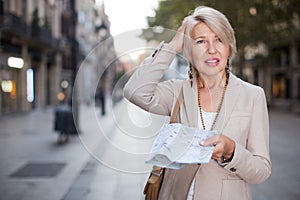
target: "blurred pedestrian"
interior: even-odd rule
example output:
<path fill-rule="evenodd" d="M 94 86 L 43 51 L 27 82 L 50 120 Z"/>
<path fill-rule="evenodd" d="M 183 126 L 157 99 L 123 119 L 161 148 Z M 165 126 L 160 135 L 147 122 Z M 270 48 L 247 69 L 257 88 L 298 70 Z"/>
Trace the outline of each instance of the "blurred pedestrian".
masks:
<path fill-rule="evenodd" d="M 146 59 L 129 80 L 124 89 L 124 94 L 127 99 L 142 108 L 150 112 L 162 115 L 170 115 L 181 90 L 183 91 L 183 101 L 180 106 L 179 115 L 177 119 L 180 123 L 201 129 L 210 130 L 217 130 L 219 134 L 198 144 L 204 146 L 211 145 L 215 146 L 211 161 L 207 164 L 196 165 L 198 168 L 195 176 L 190 180 L 186 180 L 186 175 L 190 173 L 188 165 L 178 170 L 166 169 L 160 193 L 158 199 L 222 199 L 241 200 L 252 199 L 248 184 L 259 184 L 265 181 L 271 174 L 271 165 L 269 153 L 269 121 L 265 95 L 263 89 L 246 82 L 235 76 L 230 70 L 231 61 L 236 51 L 236 43 L 233 29 L 224 14 L 212 8 L 200 6 L 189 16 L 185 18 L 173 39 L 168 43 L 162 42 L 150 57 Z M 188 62 L 190 68 L 188 80 L 176 80 L 160 81 L 176 54 L 182 52 Z"/>
<path fill-rule="evenodd" d="M 101 114 L 103 117 L 106 113 L 105 106 L 105 94 L 104 89 L 102 85 L 100 85 L 97 90 L 96 95 L 96 104 L 98 105 L 100 104 L 101 110 Z"/>

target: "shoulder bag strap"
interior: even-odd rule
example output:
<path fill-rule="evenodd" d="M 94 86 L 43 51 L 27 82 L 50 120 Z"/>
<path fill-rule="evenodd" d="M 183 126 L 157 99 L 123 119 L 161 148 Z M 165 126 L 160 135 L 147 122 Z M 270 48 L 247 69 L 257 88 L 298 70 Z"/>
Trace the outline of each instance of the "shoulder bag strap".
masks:
<path fill-rule="evenodd" d="M 177 118 L 178 113 L 180 106 L 181 102 L 182 104 L 183 96 L 183 89 L 181 88 L 179 95 L 176 101 L 175 105 L 171 114 L 170 121 L 170 123 L 175 123 Z"/>

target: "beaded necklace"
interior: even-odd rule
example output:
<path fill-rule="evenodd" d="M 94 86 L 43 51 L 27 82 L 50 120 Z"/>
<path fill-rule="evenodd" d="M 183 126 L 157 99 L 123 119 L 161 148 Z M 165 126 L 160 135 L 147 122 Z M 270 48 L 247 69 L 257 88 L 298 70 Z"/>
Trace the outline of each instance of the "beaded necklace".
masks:
<path fill-rule="evenodd" d="M 214 127 L 218 116 L 221 109 L 225 94 L 229 80 L 229 72 L 226 72 L 226 79 L 224 87 L 222 94 L 221 99 L 218 106 L 217 111 L 217 113 L 214 119 L 211 127 L 210 130 L 213 130 Z M 198 85 L 197 83 L 198 97 L 198 104 L 200 112 L 200 115 L 202 126 L 204 130 L 206 129 L 205 126 L 204 120 L 202 112 L 201 100 L 200 95 L 200 88 L 201 90 L 200 86 L 201 84 L 200 79 L 201 78 L 197 77 L 197 81 Z"/>

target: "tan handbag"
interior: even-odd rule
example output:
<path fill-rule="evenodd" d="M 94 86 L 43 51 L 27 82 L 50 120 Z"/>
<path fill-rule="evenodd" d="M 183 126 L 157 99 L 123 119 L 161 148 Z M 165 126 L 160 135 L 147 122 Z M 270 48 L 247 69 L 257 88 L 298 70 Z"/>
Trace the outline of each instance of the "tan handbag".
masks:
<path fill-rule="evenodd" d="M 160 167 L 154 166 L 150 174 L 147 182 L 144 188 L 144 190 L 145 200 L 157 200 L 159 195 L 160 189 L 162 185 L 163 179 L 164 177 L 165 169 Z M 181 103 L 183 98 L 182 90 L 182 88 L 178 97 L 172 113 L 171 114 L 170 123 L 175 123 L 179 109 Z"/>
<path fill-rule="evenodd" d="M 153 168 L 146 184 L 144 188 L 145 200 L 157 200 L 158 198 L 159 193 L 162 183 L 164 175 L 165 170 L 166 169 L 155 166 L 153 166 Z"/>

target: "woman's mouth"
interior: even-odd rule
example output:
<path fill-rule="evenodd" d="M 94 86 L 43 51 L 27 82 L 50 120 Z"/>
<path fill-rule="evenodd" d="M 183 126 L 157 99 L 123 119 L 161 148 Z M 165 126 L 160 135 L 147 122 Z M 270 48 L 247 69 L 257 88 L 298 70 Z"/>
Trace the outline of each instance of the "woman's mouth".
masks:
<path fill-rule="evenodd" d="M 210 66 L 217 66 L 219 64 L 220 60 L 221 59 L 215 58 L 211 58 L 213 59 L 209 59 L 205 60 L 205 63 Z"/>

